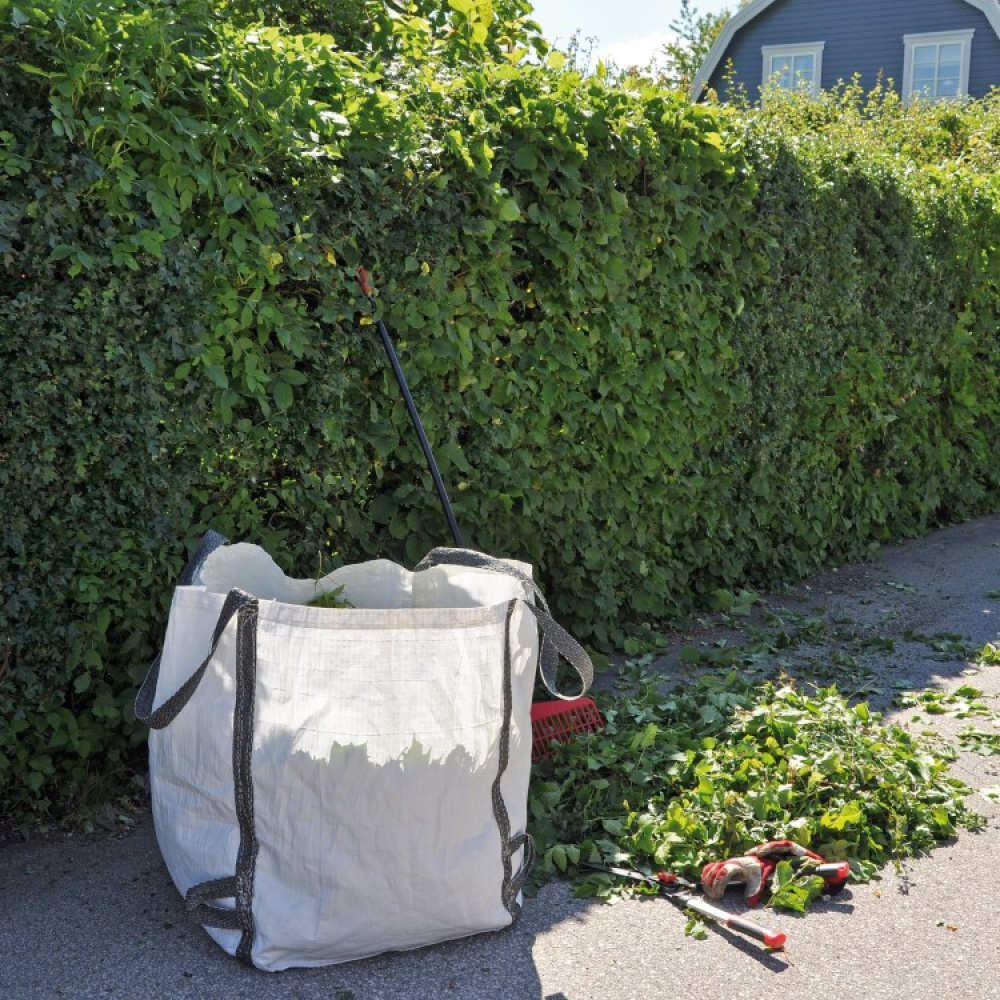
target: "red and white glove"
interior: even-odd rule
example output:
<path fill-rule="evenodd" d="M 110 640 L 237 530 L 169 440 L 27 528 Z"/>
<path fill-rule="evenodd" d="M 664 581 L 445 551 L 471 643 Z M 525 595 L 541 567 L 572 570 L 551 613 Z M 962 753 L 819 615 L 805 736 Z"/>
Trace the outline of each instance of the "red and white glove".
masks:
<path fill-rule="evenodd" d="M 701 884 L 706 896 L 717 901 L 722 898 L 730 887 L 742 885 L 744 897 L 749 906 L 758 906 L 766 887 L 765 875 L 773 869 L 773 865 L 766 865 L 758 858 L 747 855 L 709 863 L 703 867 L 701 875 Z"/>
<path fill-rule="evenodd" d="M 743 886 L 744 899 L 749 906 L 758 906 L 764 894 L 768 877 L 773 873 L 774 865 L 751 855 L 745 855 L 707 864 L 702 868 L 701 885 L 706 895 L 711 899 L 720 900 L 731 886 Z"/>
<path fill-rule="evenodd" d="M 708 864 L 703 867 L 701 877 L 702 888 L 709 898 L 717 900 L 722 898 L 729 887 L 742 885 L 744 898 L 749 906 L 758 906 L 766 891 L 779 861 L 795 858 L 811 858 L 821 865 L 824 859 L 814 852 L 789 840 L 766 842 L 748 850 L 746 855 Z"/>

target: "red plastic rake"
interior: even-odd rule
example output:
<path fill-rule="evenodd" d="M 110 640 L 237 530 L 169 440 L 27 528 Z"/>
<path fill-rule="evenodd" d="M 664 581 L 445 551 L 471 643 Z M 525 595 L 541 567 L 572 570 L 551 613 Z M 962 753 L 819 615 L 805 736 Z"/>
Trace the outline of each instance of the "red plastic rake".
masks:
<path fill-rule="evenodd" d="M 538 702 L 531 706 L 532 739 L 532 762 L 551 756 L 553 742 L 564 743 L 583 733 L 599 731 L 603 726 L 603 721 L 593 700 L 584 696 L 576 699 Z"/>

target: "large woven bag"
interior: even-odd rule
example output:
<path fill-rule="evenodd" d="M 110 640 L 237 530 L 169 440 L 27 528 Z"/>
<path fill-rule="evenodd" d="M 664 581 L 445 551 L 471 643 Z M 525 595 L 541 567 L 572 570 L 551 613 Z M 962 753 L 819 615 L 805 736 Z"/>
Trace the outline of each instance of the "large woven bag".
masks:
<path fill-rule="evenodd" d="M 266 971 L 331 964 L 501 928 L 517 918 L 533 851 L 526 827 L 531 745 L 530 707 L 542 631 L 543 674 L 553 688 L 556 649 L 575 665 L 585 690 L 593 673 L 584 650 L 550 618 L 525 566 L 458 549 L 435 550 L 413 573 L 385 560 L 344 567 L 318 582 L 288 579 L 262 549 L 208 536 L 175 590 L 164 645 L 137 698 L 136 715 L 149 725 L 150 778 L 156 834 L 167 866 L 192 915 L 224 950 Z M 341 587 L 352 608 L 306 607 L 310 596 Z"/>

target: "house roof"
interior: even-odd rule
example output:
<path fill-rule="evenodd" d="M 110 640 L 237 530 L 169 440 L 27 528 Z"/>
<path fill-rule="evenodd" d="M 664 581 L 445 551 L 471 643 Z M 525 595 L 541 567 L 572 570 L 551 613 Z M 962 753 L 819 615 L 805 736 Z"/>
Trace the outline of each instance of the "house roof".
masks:
<path fill-rule="evenodd" d="M 701 95 L 708 81 L 727 50 L 730 43 L 737 31 L 779 0 L 754 0 L 750 4 L 739 11 L 727 21 L 704 61 L 692 83 L 690 92 L 693 100 L 697 100 Z M 1000 4 L 995 0 L 963 0 L 982 12 L 1000 39 Z"/>

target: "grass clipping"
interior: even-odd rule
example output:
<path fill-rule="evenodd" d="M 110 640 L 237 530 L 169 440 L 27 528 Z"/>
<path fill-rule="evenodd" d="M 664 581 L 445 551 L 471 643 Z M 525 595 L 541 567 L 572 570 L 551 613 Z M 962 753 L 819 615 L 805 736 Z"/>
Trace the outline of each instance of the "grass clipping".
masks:
<path fill-rule="evenodd" d="M 599 699 L 606 729 L 556 749 L 554 756 L 538 765 L 530 793 L 530 828 L 542 850 L 544 876 L 567 871 L 581 861 L 672 870 L 697 882 L 703 863 L 738 855 L 757 843 L 787 837 L 831 860 L 850 860 L 853 880 L 866 881 L 888 862 L 920 854 L 964 828 L 978 829 L 983 820 L 964 804 L 971 789 L 948 774 L 954 752 L 895 725 L 888 725 L 864 703 L 851 705 L 832 687 L 804 695 L 789 681 L 750 683 L 734 674 L 710 674 L 664 694 L 661 677 L 641 675 L 635 693 Z M 800 911 L 818 894 L 820 879 L 790 880 L 772 895 L 771 905 Z M 607 896 L 617 891 L 608 875 L 590 874 L 576 884 L 579 896 Z"/>

